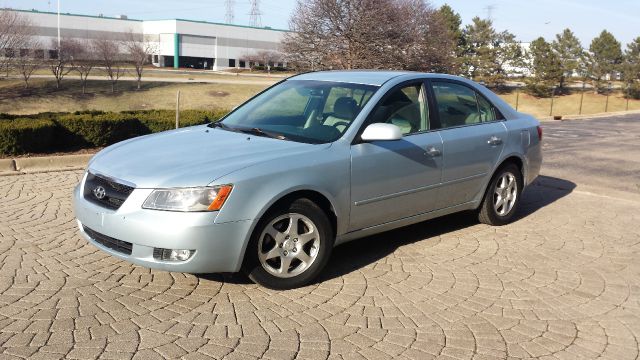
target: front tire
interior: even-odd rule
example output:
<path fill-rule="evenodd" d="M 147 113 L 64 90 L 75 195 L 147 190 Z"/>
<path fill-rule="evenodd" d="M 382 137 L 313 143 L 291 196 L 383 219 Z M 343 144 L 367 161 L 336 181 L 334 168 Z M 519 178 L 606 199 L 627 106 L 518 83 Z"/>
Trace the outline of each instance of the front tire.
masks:
<path fill-rule="evenodd" d="M 480 222 L 494 226 L 501 226 L 510 223 L 515 213 L 520 201 L 523 185 L 522 175 L 518 167 L 513 164 L 507 164 L 498 170 L 490 182 L 479 210 L 478 217 Z"/>
<path fill-rule="evenodd" d="M 257 225 L 252 235 L 247 251 L 244 266 L 244 270 L 252 281 L 268 288 L 275 289 L 290 289 L 306 285 L 319 275 L 329 259 L 334 243 L 334 235 L 327 215 L 313 201 L 306 199 L 298 199 L 276 208 L 266 214 Z"/>

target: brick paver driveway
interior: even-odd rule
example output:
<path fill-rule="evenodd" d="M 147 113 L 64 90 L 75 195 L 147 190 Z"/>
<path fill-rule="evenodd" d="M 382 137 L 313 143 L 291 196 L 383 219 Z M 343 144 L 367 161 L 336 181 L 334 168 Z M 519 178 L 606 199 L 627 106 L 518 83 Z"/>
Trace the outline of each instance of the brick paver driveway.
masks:
<path fill-rule="evenodd" d="M 70 204 L 71 188 L 80 180 L 81 172 L 66 172 L 0 177 L 0 358 L 244 358 L 297 358 L 306 359 L 347 358 L 503 358 L 507 357 L 594 358 L 600 356 L 613 359 L 638 358 L 640 327 L 640 181 L 640 119 L 631 117 L 546 124 L 546 164 L 541 179 L 523 195 L 525 204 L 516 223 L 498 229 L 478 224 L 468 215 L 455 215 L 351 243 L 336 249 L 328 270 L 320 282 L 302 289 L 280 292 L 267 290 L 250 283 L 241 275 L 197 276 L 148 270 L 109 257 L 85 242 L 77 233 Z"/>

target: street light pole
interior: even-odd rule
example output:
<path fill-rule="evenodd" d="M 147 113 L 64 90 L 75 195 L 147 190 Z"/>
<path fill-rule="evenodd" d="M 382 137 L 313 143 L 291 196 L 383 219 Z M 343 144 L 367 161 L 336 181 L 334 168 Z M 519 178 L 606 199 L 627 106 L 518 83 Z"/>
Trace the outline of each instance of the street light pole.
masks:
<path fill-rule="evenodd" d="M 60 0 L 57 0 L 57 32 L 58 52 L 58 57 L 60 57 L 61 37 L 61 32 L 60 28 L 61 24 L 60 11 Z"/>

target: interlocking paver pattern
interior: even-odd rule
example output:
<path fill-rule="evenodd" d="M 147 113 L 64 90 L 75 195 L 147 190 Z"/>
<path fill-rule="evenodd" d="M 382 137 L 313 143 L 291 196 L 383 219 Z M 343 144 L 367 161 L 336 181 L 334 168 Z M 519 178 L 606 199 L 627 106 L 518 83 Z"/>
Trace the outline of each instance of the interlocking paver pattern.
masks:
<path fill-rule="evenodd" d="M 581 178 L 565 178 L 543 175 L 523 196 L 523 206 L 515 223 L 498 228 L 477 224 L 469 214 L 454 215 L 338 246 L 320 282 L 304 288 L 282 292 L 260 288 L 238 274 L 191 275 L 150 270 L 115 259 L 97 250 L 78 235 L 70 201 L 71 190 L 81 177 L 81 172 L 61 172 L 0 177 L 0 358 L 60 359 L 148 359 L 175 358 L 196 359 L 216 358 L 239 359 L 401 359 L 486 359 L 519 358 L 568 359 L 588 358 L 633 359 L 639 357 L 640 319 L 640 202 L 631 197 L 612 197 L 608 192 L 581 191 Z"/>

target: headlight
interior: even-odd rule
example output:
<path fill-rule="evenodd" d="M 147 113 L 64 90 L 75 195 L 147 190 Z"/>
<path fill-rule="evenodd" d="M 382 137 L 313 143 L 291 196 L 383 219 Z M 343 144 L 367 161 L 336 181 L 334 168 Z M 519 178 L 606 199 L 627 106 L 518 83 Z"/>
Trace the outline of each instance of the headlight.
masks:
<path fill-rule="evenodd" d="M 169 189 L 162 189 L 154 190 L 145 201 L 142 207 L 148 209 L 188 212 L 217 211 L 222 207 L 229 195 L 232 189 L 232 185 L 224 185 L 222 186 L 195 188 Z"/>

